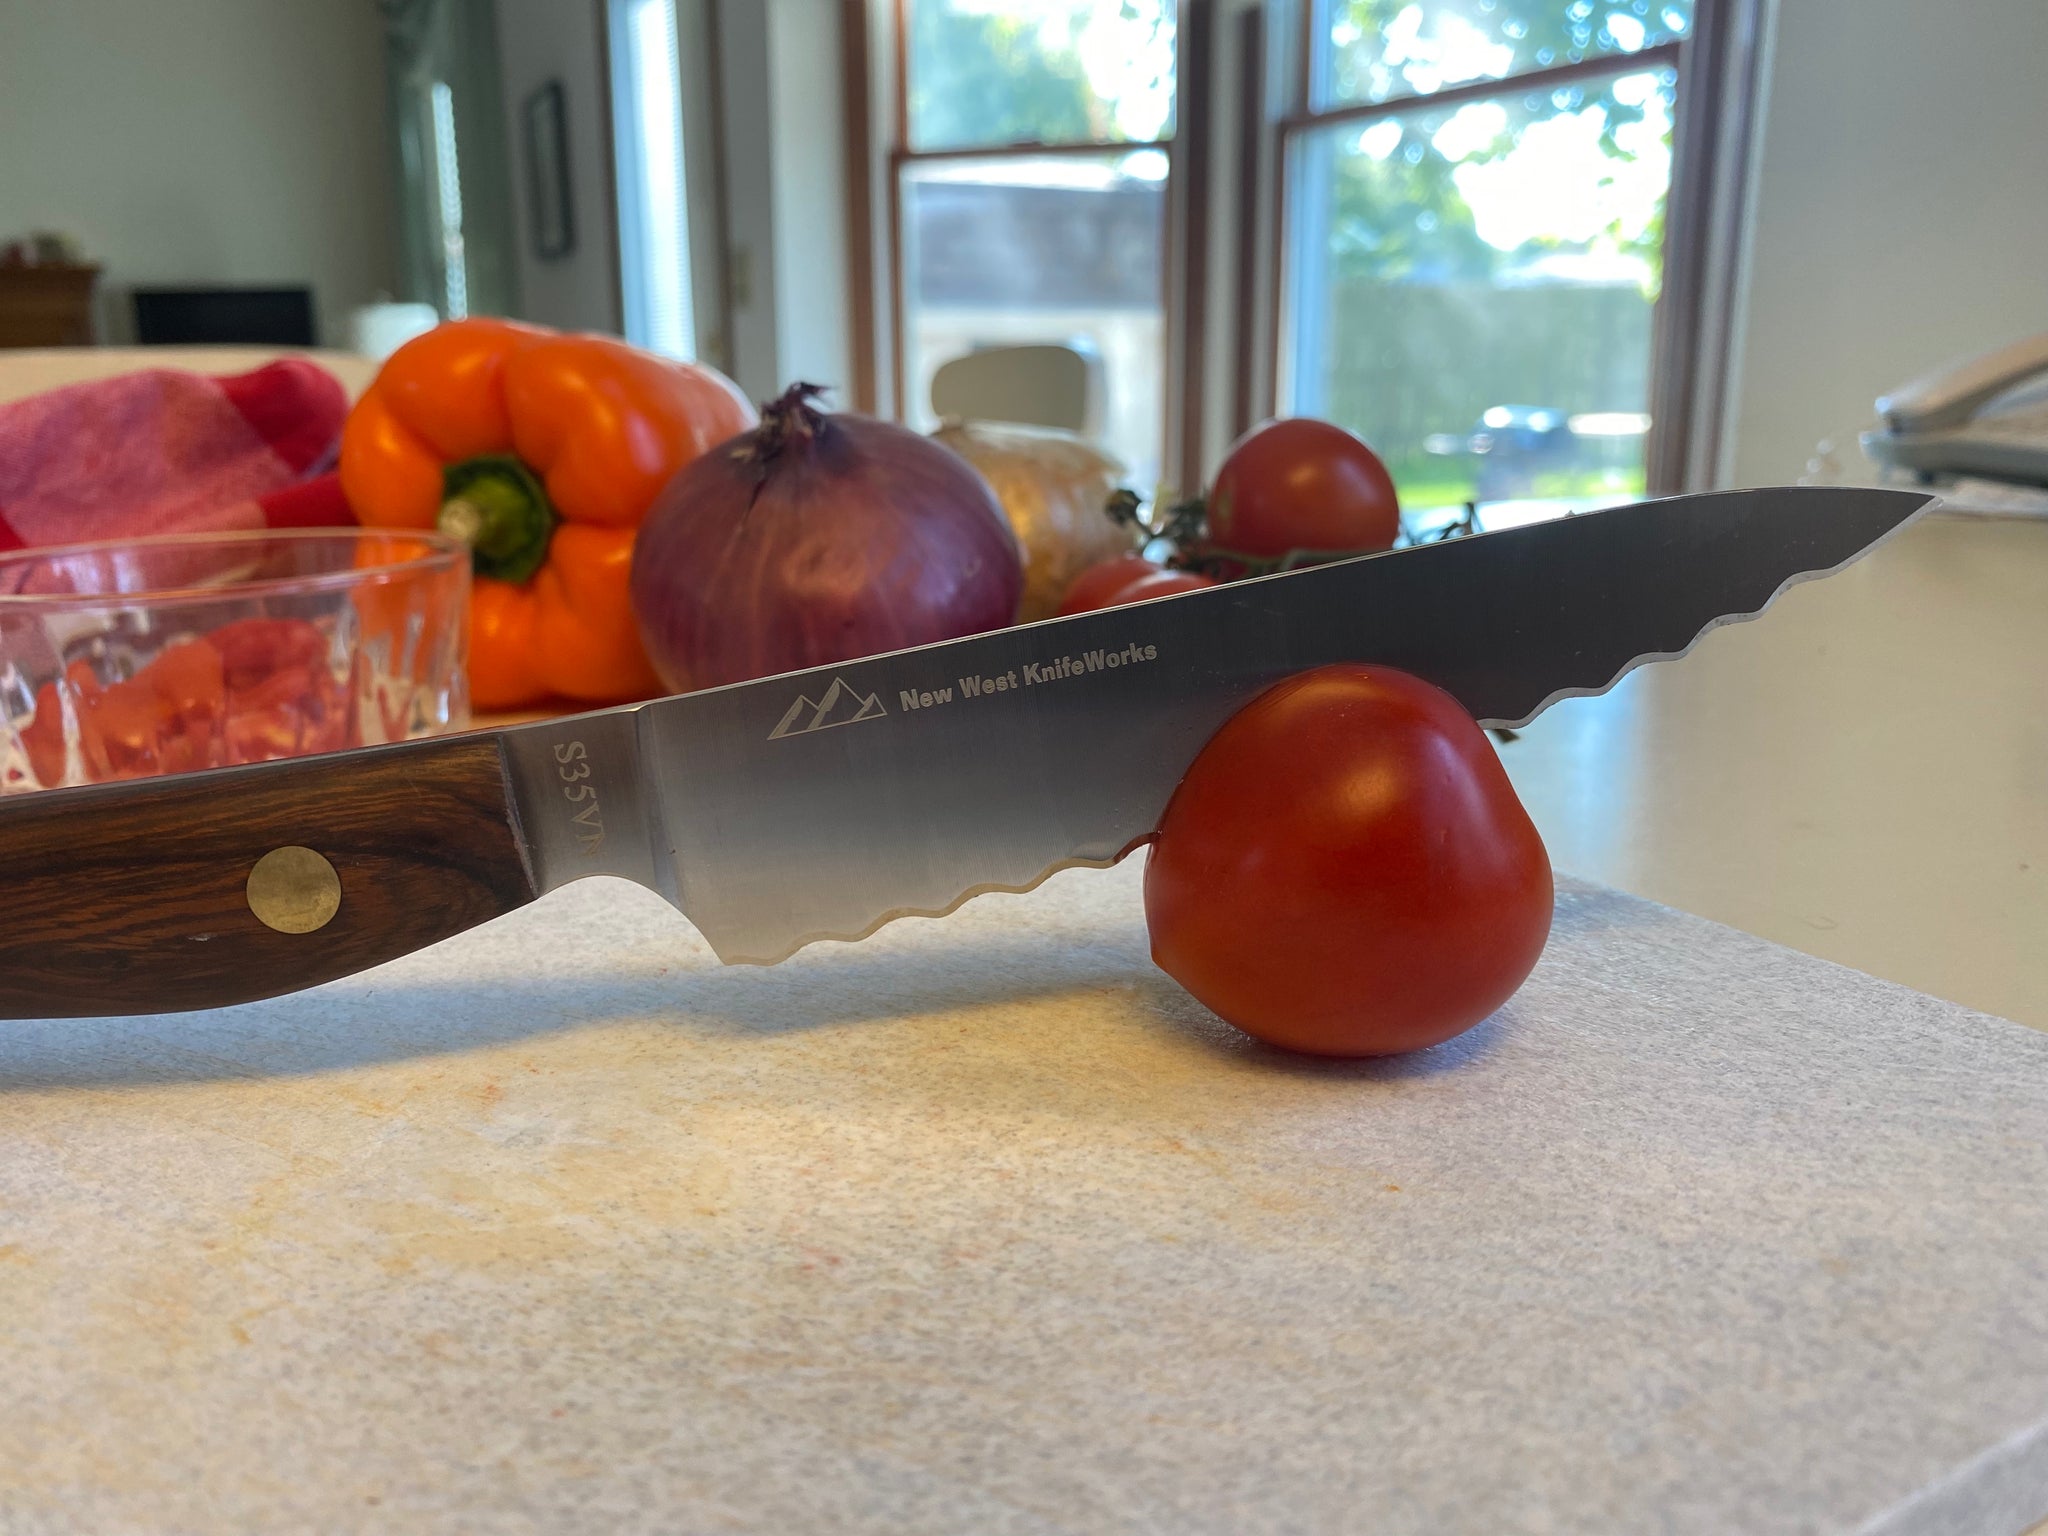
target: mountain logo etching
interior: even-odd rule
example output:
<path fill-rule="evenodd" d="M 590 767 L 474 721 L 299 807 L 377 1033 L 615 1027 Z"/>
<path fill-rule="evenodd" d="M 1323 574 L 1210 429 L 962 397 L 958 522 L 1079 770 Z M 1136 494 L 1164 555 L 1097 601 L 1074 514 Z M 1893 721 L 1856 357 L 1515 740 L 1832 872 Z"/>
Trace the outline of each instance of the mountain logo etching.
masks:
<path fill-rule="evenodd" d="M 788 709 L 768 736 L 770 740 L 811 733 L 882 717 L 888 713 L 877 694 L 862 694 L 836 676 L 818 700 L 801 695 Z"/>

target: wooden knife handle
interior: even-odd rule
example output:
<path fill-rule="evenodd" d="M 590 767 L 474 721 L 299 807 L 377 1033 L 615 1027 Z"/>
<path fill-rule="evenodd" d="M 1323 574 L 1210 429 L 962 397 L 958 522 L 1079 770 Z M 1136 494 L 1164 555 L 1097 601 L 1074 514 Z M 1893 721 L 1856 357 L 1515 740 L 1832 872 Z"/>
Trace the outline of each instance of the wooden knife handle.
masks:
<path fill-rule="evenodd" d="M 290 992 L 368 968 L 460 932 L 533 900 L 535 893 L 497 736 L 479 734 L 142 781 L 33 793 L 0 801 L 0 1018 L 143 1014 L 215 1007 Z"/>

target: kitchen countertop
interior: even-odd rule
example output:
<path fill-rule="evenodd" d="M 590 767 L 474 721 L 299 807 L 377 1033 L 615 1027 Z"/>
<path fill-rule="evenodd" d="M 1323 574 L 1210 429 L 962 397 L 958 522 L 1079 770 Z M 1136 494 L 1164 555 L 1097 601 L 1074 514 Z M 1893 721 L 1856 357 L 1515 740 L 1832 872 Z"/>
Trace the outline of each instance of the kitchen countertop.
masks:
<path fill-rule="evenodd" d="M 597 879 L 385 969 L 298 997 L 194 1016 L 0 1025 L 0 1528 L 12 1532 L 452 1531 L 1418 1533 L 2013 1532 L 2048 1504 L 2048 1038 L 1631 898 L 1568 884 L 1543 964 L 1501 1015 L 1452 1044 L 1401 1062 L 1332 1064 L 1279 1056 L 1234 1037 L 1147 965 L 1135 860 L 759 969 L 719 969 L 677 916 L 644 891 Z"/>
<path fill-rule="evenodd" d="M 2048 1029 L 2048 520 L 1932 515 L 1842 574 L 1792 588 L 1760 621 L 1716 630 L 1683 662 L 1641 668 L 1606 696 L 1558 703 L 1501 753 L 1559 868 L 1739 927 L 1783 944 L 1994 1013 Z"/>
<path fill-rule="evenodd" d="M 1234 1037 L 1147 964 L 1135 860 L 759 969 L 718 969 L 684 922 L 647 892 L 594 880 L 395 965 L 297 997 L 195 1016 L 0 1024 L 0 1531 L 442 1530 L 1433 1532 L 2017 1531 L 2048 1502 L 2048 1038 L 1683 914 L 1568 880 L 1552 947 L 1529 986 L 1495 1020 L 1439 1051 L 1392 1064 L 1323 1064 L 1278 1056 Z M 2047 1028 L 2045 668 L 2048 526 L 1940 519 L 1602 699 L 1563 703 L 1503 752 L 1560 865 L 1740 924 L 1786 944 Z"/>

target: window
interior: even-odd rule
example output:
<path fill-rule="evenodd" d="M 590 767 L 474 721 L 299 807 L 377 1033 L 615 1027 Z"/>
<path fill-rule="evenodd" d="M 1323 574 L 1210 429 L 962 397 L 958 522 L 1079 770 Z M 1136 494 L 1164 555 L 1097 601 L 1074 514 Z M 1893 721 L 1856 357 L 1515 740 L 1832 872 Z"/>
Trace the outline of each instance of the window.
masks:
<path fill-rule="evenodd" d="M 689 216 L 686 194 L 682 88 L 675 0 L 611 0 L 609 16 L 613 81 L 614 143 L 616 147 L 622 307 L 626 338 L 634 344 L 675 358 L 695 358 L 697 351 L 691 285 Z"/>
<path fill-rule="evenodd" d="M 1099 439 L 1125 461 L 1133 484 L 1151 485 L 1160 474 L 1166 437 L 1165 384 L 1169 351 L 1166 282 L 1176 123 L 1178 10 L 1175 0 L 899 0 L 894 196 L 899 414 L 915 427 L 932 426 L 931 380 L 942 363 L 989 347 L 1065 344 L 1091 357 L 1101 387 Z"/>
<path fill-rule="evenodd" d="M 1284 203 L 1276 388 L 1283 411 L 1328 417 L 1360 433 L 1386 458 L 1408 508 L 1507 498 L 1629 499 L 1645 490 L 1656 363 L 1658 301 L 1664 289 L 1678 91 L 1694 26 L 1694 0 L 1302 0 L 1295 108 L 1280 124 Z"/>
<path fill-rule="evenodd" d="M 509 166 L 493 5 L 490 0 L 441 0 L 433 5 L 383 5 L 389 112 L 397 185 L 399 297 L 430 306 L 444 318 L 515 313 L 519 310 Z"/>

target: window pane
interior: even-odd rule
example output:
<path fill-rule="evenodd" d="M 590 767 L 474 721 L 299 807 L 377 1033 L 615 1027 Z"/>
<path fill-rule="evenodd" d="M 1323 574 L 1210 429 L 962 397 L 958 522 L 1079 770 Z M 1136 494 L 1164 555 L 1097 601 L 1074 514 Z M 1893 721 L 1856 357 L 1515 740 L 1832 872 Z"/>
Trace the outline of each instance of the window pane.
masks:
<path fill-rule="evenodd" d="M 1168 138 L 1173 132 L 1175 80 L 1175 0 L 908 0 L 908 147 L 919 150 L 990 147 L 1019 143 L 1140 142 Z"/>
<path fill-rule="evenodd" d="M 1621 56 L 1685 37 L 1690 33 L 1694 0 L 1320 0 L 1313 96 L 1316 106 L 1385 101 L 1400 97 L 1430 94 L 1445 87 L 1604 56 Z"/>
<path fill-rule="evenodd" d="M 937 423 L 929 402 L 932 376 L 944 362 L 990 346 L 1068 344 L 1097 358 L 1105 396 L 1100 441 L 1125 461 L 1134 485 L 1149 488 L 1159 473 L 1163 418 L 1162 244 L 1164 231 L 1166 156 L 1156 149 L 1102 154 L 914 162 L 903 169 L 906 420 L 924 430 Z"/>
<path fill-rule="evenodd" d="M 1670 171 L 1674 76 L 1666 69 L 1632 74 L 1318 129 L 1297 140 L 1290 252 L 1289 409 L 1335 420 L 1358 432 L 1384 456 L 1409 508 L 1519 496 L 1581 496 L 1642 490 L 1653 304 L 1660 280 L 1665 198 Z"/>
<path fill-rule="evenodd" d="M 676 358 L 696 356 L 679 60 L 675 0 L 612 0 L 610 11 L 613 70 L 613 134 L 616 158 L 623 319 L 626 338 L 636 345 Z"/>

